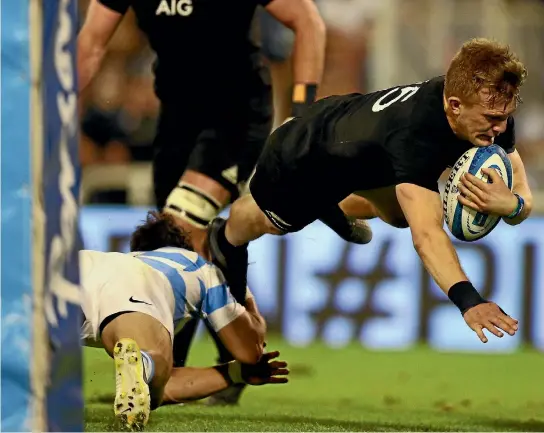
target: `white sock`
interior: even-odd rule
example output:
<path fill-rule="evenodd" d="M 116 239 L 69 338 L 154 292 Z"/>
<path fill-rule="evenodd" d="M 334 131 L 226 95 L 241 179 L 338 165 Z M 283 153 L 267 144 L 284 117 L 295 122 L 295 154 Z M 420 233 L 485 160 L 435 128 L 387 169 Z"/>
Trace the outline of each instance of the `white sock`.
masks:
<path fill-rule="evenodd" d="M 144 379 L 148 384 L 152 381 L 154 374 L 155 367 L 154 366 L 154 362 L 152 358 L 147 352 L 143 351 L 141 351 L 143 367 L 144 367 Z"/>

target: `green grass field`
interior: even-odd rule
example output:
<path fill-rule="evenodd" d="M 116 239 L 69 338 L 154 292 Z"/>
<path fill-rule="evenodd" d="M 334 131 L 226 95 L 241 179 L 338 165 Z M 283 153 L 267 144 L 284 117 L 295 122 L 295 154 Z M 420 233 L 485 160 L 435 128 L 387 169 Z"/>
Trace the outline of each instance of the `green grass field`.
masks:
<path fill-rule="evenodd" d="M 280 342 L 270 342 L 269 348 L 282 350 L 282 358 L 290 362 L 291 378 L 289 384 L 248 388 L 239 406 L 232 408 L 209 408 L 201 402 L 182 406 L 169 406 L 153 411 L 147 431 L 433 431 L 544 431 L 544 396 L 543 377 L 544 355 L 529 351 L 508 355 L 485 355 L 437 353 L 424 348 L 403 352 L 369 352 L 356 345 L 335 350 L 317 344 L 306 348 L 294 348 Z M 107 431 L 113 429 L 113 414 L 114 378 L 112 361 L 100 349 L 85 349 L 86 431 Z M 212 365 L 215 352 L 206 338 L 194 343 L 190 365 Z"/>

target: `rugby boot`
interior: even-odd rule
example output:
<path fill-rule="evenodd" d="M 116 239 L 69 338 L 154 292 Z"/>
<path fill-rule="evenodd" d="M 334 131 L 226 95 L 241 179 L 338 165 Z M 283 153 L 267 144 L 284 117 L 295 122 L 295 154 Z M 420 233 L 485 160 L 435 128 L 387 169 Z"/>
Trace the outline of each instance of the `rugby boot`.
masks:
<path fill-rule="evenodd" d="M 114 411 L 117 421 L 119 427 L 124 430 L 135 431 L 142 431 L 147 423 L 150 415 L 150 405 L 151 401 L 149 387 L 145 379 L 144 366 L 142 360 L 142 355 L 137 343 L 133 340 L 128 338 L 122 338 L 115 345 L 113 353 L 115 365 L 116 383 L 116 394 L 114 404 Z"/>

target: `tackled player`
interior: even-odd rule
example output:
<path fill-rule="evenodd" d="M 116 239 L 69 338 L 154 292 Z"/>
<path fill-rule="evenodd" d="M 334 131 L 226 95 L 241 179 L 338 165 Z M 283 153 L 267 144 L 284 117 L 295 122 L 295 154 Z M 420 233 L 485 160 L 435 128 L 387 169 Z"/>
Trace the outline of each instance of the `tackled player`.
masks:
<path fill-rule="evenodd" d="M 221 272 L 189 249 L 185 236 L 170 214 L 151 212 L 144 224 L 137 228 L 131 238 L 131 254 L 109 253 L 86 250 L 80 251 L 80 275 L 83 292 L 82 310 L 85 318 L 82 328 L 82 338 L 87 345 L 103 347 L 115 360 L 116 380 L 115 414 L 124 428 L 141 429 L 147 423 L 150 411 L 159 405 L 203 398 L 222 390 L 233 384 L 247 383 L 257 385 L 268 383 L 286 383 L 286 362 L 274 360 L 280 352 L 264 353 L 266 326 L 248 289 L 244 308 L 233 298 Z M 180 331 L 190 318 L 197 316 L 206 320 L 236 361 L 210 368 L 173 368 L 172 345 L 175 334 Z"/>

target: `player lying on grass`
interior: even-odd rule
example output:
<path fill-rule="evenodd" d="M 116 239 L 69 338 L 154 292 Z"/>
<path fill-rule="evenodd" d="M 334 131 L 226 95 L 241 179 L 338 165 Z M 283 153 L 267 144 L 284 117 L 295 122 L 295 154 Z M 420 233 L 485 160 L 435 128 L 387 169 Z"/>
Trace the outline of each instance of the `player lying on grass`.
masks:
<path fill-rule="evenodd" d="M 83 292 L 82 307 L 85 319 L 82 329 L 82 337 L 88 345 L 101 345 L 114 360 L 116 373 L 116 392 L 114 412 L 124 428 L 140 429 L 147 423 L 150 411 L 163 403 L 172 403 L 203 398 L 221 390 L 234 383 L 246 383 L 257 385 L 268 383 L 286 383 L 286 362 L 273 360 L 280 354 L 276 352 L 263 354 L 266 326 L 248 289 L 245 307 L 234 300 L 221 272 L 196 254 L 188 250 L 186 237 L 170 214 L 150 212 L 145 223 L 134 232 L 131 239 L 131 254 L 109 253 L 86 250 L 80 251 L 80 275 Z M 227 364 L 209 368 L 173 368 L 172 344 L 174 336 L 190 318 L 197 316 L 204 317 L 236 360 Z"/>
<path fill-rule="evenodd" d="M 279 235 L 300 230 L 317 219 L 322 211 L 341 202 L 344 212 L 356 217 L 377 217 L 398 228 L 410 227 L 414 246 L 425 266 L 438 285 L 460 310 L 467 324 L 485 344 L 487 340 L 483 328 L 501 338 L 502 330 L 513 336 L 518 328 L 517 321 L 506 314 L 494 303 L 483 299 L 464 273 L 451 240 L 444 230 L 442 204 L 437 181 L 445 169 L 452 166 L 465 151 L 475 146 L 499 145 L 508 152 L 514 172 L 514 190 L 522 199 L 516 197 L 496 175 L 494 184 L 487 184 L 467 175 L 459 187 L 464 196 L 460 202 L 478 211 L 501 216 L 510 225 L 518 224 L 528 217 L 532 208 L 532 198 L 522 161 L 515 148 L 513 113 L 518 105 L 519 91 L 526 77 L 526 68 L 506 46 L 483 38 L 466 42 L 450 64 L 446 75 L 420 83 L 388 89 L 365 95 L 357 94 L 330 97 L 314 103 L 305 114 L 281 126 L 270 137 L 258 163 L 249 188 L 251 193 L 233 203 L 228 220 L 215 219 L 210 226 L 209 243 L 214 262 L 220 266 L 234 291 L 244 290 L 247 270 L 247 243 L 267 233 Z"/>

